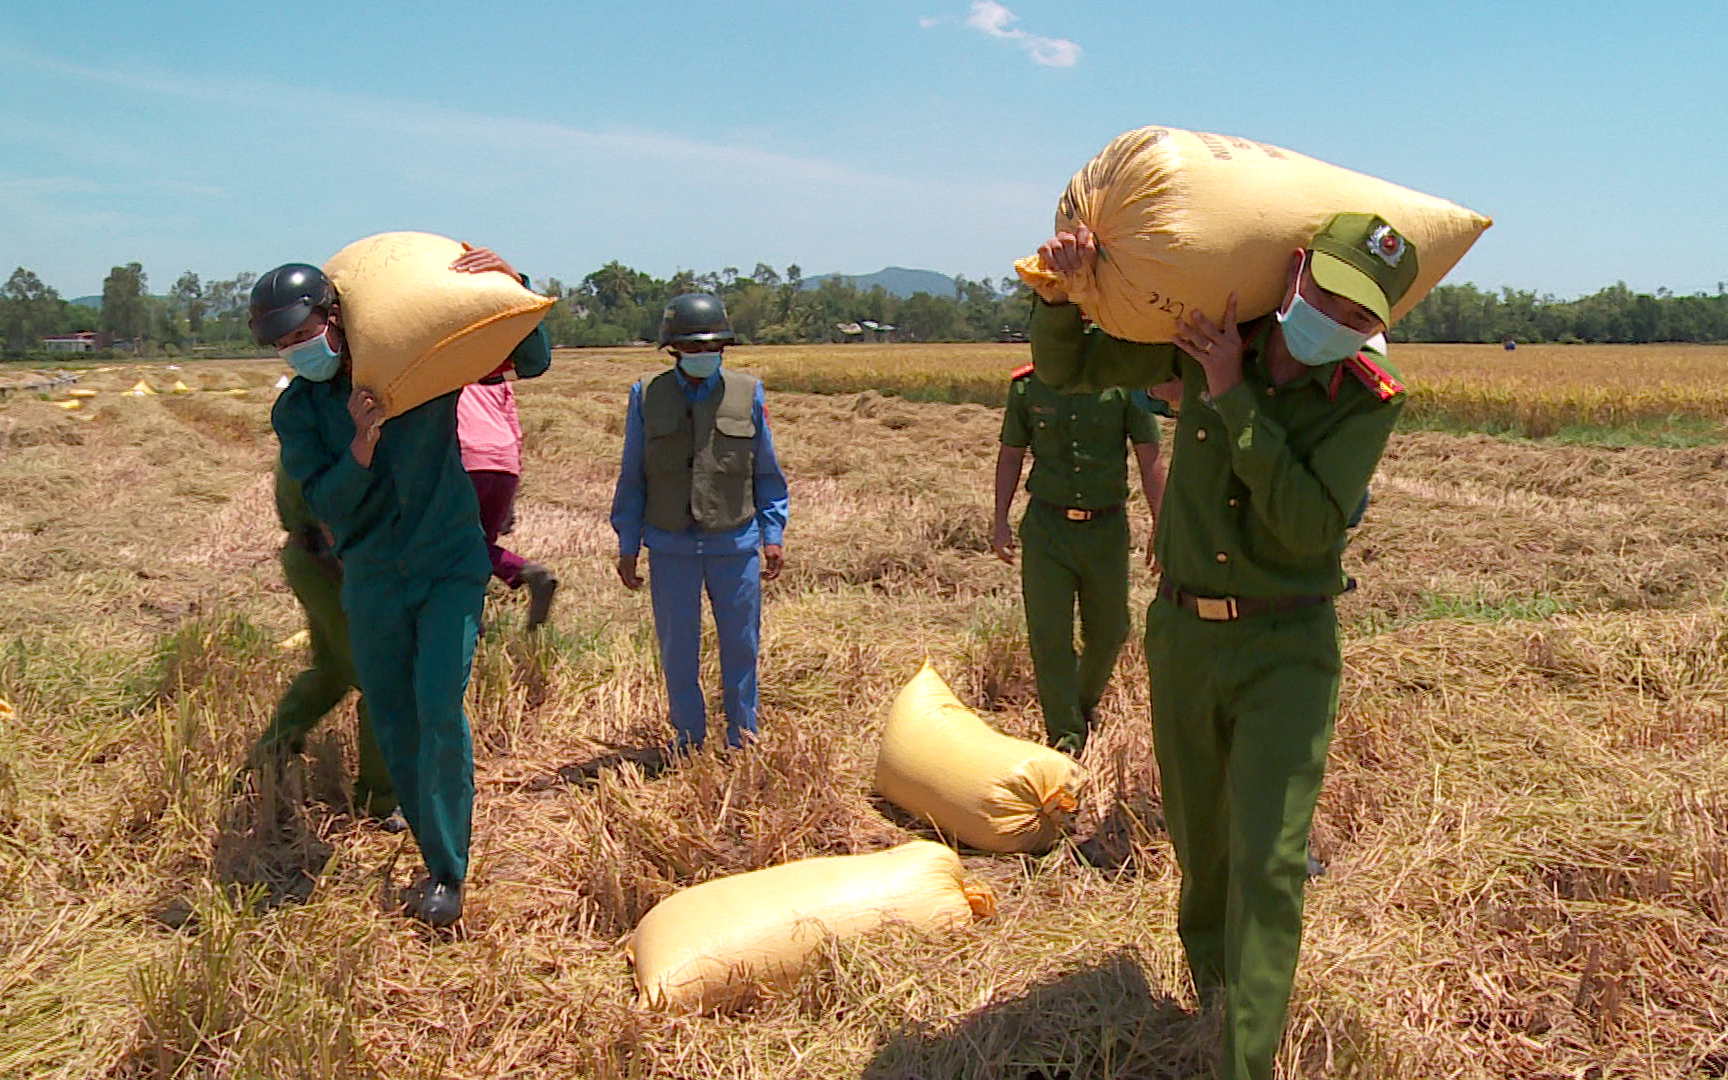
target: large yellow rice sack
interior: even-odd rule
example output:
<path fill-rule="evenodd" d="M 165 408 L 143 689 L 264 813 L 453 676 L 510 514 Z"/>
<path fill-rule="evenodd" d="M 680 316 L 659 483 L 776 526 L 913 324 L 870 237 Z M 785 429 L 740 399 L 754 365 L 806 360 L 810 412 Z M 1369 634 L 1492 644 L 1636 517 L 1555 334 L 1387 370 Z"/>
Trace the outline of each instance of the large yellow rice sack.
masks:
<path fill-rule="evenodd" d="M 369 237 L 344 247 L 323 266 L 340 297 L 343 330 L 353 357 L 353 382 L 374 391 L 390 418 L 484 377 L 496 369 L 534 328 L 554 301 L 534 293 L 503 272 L 465 273 L 449 268 L 465 251 L 459 242 L 425 232 L 388 232 Z"/>
<path fill-rule="evenodd" d="M 997 732 L 958 700 L 928 662 L 896 697 L 883 733 L 876 771 L 876 788 L 895 805 L 930 822 L 943 833 L 980 849 L 999 852 L 1044 852 L 1054 845 L 1072 822 L 1086 774 L 1071 758 L 1051 748 Z"/>
<path fill-rule="evenodd" d="M 1238 293 L 1238 317 L 1244 321 L 1276 311 L 1286 287 L 1289 259 L 1337 212 L 1378 213 L 1414 245 L 1421 269 L 1415 282 L 1391 312 L 1394 322 L 1410 311 L 1453 267 L 1492 221 L 1453 203 L 1270 145 L 1244 139 L 1163 127 L 1147 127 L 1119 136 L 1074 176 L 1057 206 L 1056 230 L 1069 231 L 1083 223 L 1096 234 L 1102 254 L 1094 270 L 1065 278 L 1047 269 L 1037 254 L 1017 261 L 1016 268 L 1028 285 L 1059 284 L 1087 316 L 1116 338 L 1153 343 L 1169 342 L 1182 315 L 1195 307 L 1218 320 L 1230 292 Z"/>
<path fill-rule="evenodd" d="M 958 855 L 941 844 L 921 840 L 873 854 L 814 858 L 707 882 L 666 897 L 642 918 L 626 944 L 642 1006 L 703 1011 L 732 1003 L 759 987 L 784 988 L 795 982 L 828 935 L 845 940 L 896 921 L 927 930 L 955 927 L 994 913 L 994 899 L 987 890 L 965 885 Z"/>

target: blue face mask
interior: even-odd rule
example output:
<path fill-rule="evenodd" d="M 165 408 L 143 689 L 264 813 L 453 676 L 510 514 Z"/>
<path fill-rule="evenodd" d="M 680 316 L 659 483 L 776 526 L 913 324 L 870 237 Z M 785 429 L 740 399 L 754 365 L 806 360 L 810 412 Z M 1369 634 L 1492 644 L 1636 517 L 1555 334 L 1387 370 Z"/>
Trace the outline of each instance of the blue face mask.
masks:
<path fill-rule="evenodd" d="M 686 374 L 695 379 L 702 380 L 714 375 L 721 366 L 722 354 L 718 351 L 701 353 L 684 353 L 679 356 L 678 365 Z"/>
<path fill-rule="evenodd" d="M 340 368 L 340 354 L 330 348 L 327 331 L 313 338 L 279 350 L 280 357 L 300 376 L 310 381 L 319 382 L 327 381 L 334 377 Z"/>
<path fill-rule="evenodd" d="M 1345 327 L 1305 301 L 1298 288 L 1288 309 L 1277 313 L 1287 348 L 1295 359 L 1308 366 L 1321 366 L 1353 356 L 1360 352 L 1370 335 Z"/>

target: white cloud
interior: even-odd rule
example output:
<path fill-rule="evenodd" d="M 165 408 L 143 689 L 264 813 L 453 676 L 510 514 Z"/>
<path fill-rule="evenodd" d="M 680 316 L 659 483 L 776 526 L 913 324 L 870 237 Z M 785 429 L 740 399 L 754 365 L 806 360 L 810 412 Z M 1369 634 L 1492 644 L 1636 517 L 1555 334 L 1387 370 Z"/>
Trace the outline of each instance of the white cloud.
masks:
<path fill-rule="evenodd" d="M 456 149 L 481 143 L 505 149 L 542 147 L 566 151 L 573 162 L 585 155 L 602 155 L 638 163 L 677 164 L 697 160 L 728 164 L 744 172 L 861 189 L 894 189 L 917 183 L 906 178 L 874 173 L 823 160 L 745 145 L 716 143 L 648 130 L 579 128 L 554 121 L 491 115 L 400 100 L 256 80 L 222 79 L 145 70 L 87 67 L 52 57 L 29 55 L 0 46 L 0 62 L 10 62 L 46 73 L 110 86 L 132 93 L 194 102 L 226 112 L 251 112 L 260 100 L 290 97 L 307 105 L 331 127 L 344 127 L 384 135 L 418 136 L 424 144 Z"/>
<path fill-rule="evenodd" d="M 1035 37 L 1029 40 L 1029 50 L 1034 61 L 1042 65 L 1056 67 L 1072 67 L 1078 62 L 1083 51 L 1080 45 L 1068 39 L 1055 39 L 1043 37 Z"/>
<path fill-rule="evenodd" d="M 872 160 L 797 151 L 746 138 L 703 140 L 668 131 L 568 122 L 554 110 L 502 114 L 253 78 L 225 78 L 111 64 L 91 65 L 10 50 L 0 41 L 0 76 L 65 81 L 165 117 L 195 116 L 210 145 L 185 147 L 157 125 L 128 130 L 74 114 L 0 115 L 0 136 L 37 150 L 0 160 L 0 244 L 71 296 L 91 292 L 109 266 L 137 258 L 149 267 L 260 268 L 288 252 L 317 254 L 368 233 L 403 227 L 483 239 L 521 264 L 563 274 L 615 257 L 660 275 L 676 267 L 726 265 L 744 259 L 799 263 L 817 270 L 904 264 L 909 238 L 902 227 L 907 207 L 937 208 L 945 223 L 942 250 L 930 255 L 942 268 L 1005 267 L 1023 245 L 1014 238 L 1048 226 L 1049 185 L 997 168 L 884 169 Z M 308 167 L 308 155 L 255 125 L 257 100 L 300 100 L 318 118 L 321 169 Z M 317 212 L 290 218 L 258 214 L 242 194 L 282 173 L 302 179 Z M 728 211 L 695 233 L 666 225 L 669 207 L 724 204 Z"/>
<path fill-rule="evenodd" d="M 1010 26 L 1019 19 L 1012 11 L 994 0 L 974 0 L 970 14 L 966 21 L 967 25 L 993 36 L 1008 38 L 1025 38 L 1026 31 Z"/>
<path fill-rule="evenodd" d="M 919 19 L 920 28 L 929 29 L 941 24 L 944 20 L 937 17 L 926 16 Z"/>
<path fill-rule="evenodd" d="M 1072 67 L 1078 62 L 1084 50 L 1079 44 L 1067 39 L 1034 35 L 1015 25 L 1020 19 L 1010 9 L 995 0 L 973 0 L 971 10 L 966 20 L 966 25 L 992 37 L 1016 41 L 1028 52 L 1034 62 L 1045 66 L 1060 67 Z"/>

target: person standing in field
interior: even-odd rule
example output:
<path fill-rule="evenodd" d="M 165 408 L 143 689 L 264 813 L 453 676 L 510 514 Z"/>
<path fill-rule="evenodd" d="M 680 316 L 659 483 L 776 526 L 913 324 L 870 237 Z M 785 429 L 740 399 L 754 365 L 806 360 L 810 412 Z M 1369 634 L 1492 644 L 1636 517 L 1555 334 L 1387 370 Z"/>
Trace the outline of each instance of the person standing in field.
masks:
<path fill-rule="evenodd" d="M 427 874 L 406 893 L 405 912 L 433 926 L 449 926 L 461 918 L 470 839 L 473 786 L 472 743 L 463 705 L 491 562 L 487 555 L 474 487 L 462 465 L 456 427 L 457 392 L 445 394 L 385 422 L 382 405 L 368 389 L 351 383 L 352 362 L 342 330 L 340 297 L 317 267 L 290 263 L 261 277 L 251 296 L 251 326 L 256 341 L 274 346 L 296 374 L 271 411 L 284 469 L 298 483 L 313 514 L 330 527 L 345 572 L 340 600 L 357 632 L 350 638 L 354 665 L 404 815 L 421 849 Z M 503 259 L 486 249 L 469 249 L 451 265 L 457 272 L 517 274 Z M 542 371 L 549 362 L 546 335 L 538 329 L 515 347 L 510 362 Z"/>
<path fill-rule="evenodd" d="M 1339 565 L 1347 533 L 1404 403 L 1403 389 L 1384 357 L 1364 348 L 1417 277 L 1418 253 L 1394 226 L 1373 214 L 1337 214 L 1289 261 L 1284 302 L 1275 314 L 1238 326 L 1233 295 L 1218 322 L 1191 310 L 1171 346 L 1136 344 L 1081 330 L 1081 315 L 1058 288 L 1047 288 L 1035 305 L 1031 326 L 1034 358 L 1083 359 L 1135 364 L 1153 384 L 1179 374 L 1184 392 L 1156 545 L 1162 576 L 1145 631 L 1155 745 L 1168 827 L 1182 874 L 1178 927 L 1197 992 L 1224 1001 L 1223 1074 L 1231 1080 L 1271 1080 L 1299 950 L 1309 832 L 1336 715 L 1341 664 L 1335 597 L 1353 586 Z M 1097 259 L 1097 245 L 1085 229 L 1056 235 L 1040 249 L 1047 267 L 1069 275 Z"/>
<path fill-rule="evenodd" d="M 462 460 L 477 494 L 481 522 L 494 577 L 513 590 L 526 585 L 530 596 L 526 627 L 530 632 L 546 622 L 559 581 L 545 565 L 525 559 L 497 543 L 500 535 L 510 531 L 514 522 L 514 507 L 521 475 L 523 439 L 513 388 L 500 370 L 463 389 L 457 405 L 457 424 Z M 545 372 L 525 363 L 514 371 L 519 378 L 533 378 Z M 549 347 L 544 354 L 549 365 Z M 543 326 L 535 333 L 545 335 Z"/>
<path fill-rule="evenodd" d="M 675 357 L 673 368 L 630 389 L 621 462 L 610 520 L 618 539 L 617 575 L 628 590 L 640 589 L 639 552 L 646 545 L 650 556 L 648 581 L 674 733 L 674 752 L 702 747 L 707 733 L 707 709 L 699 678 L 702 595 L 707 592 L 717 631 L 728 746 L 740 747 L 758 731 L 758 657 L 763 581 L 778 578 L 784 563 L 783 535 L 788 515 L 788 492 L 767 419 L 764 387 L 758 378 L 723 367 L 723 348 L 736 341 L 719 297 L 692 292 L 674 297 L 664 310 L 658 343 Z"/>
<path fill-rule="evenodd" d="M 358 685 L 350 650 L 348 621 L 340 602 L 343 573 L 330 530 L 313 516 L 298 485 L 277 461 L 274 486 L 279 522 L 288 536 L 279 554 L 284 576 L 306 615 L 312 665 L 295 677 L 277 705 L 271 724 L 261 734 L 248 757 L 248 768 L 264 767 L 305 749 L 307 734 Z M 352 801 L 358 813 L 390 823 L 398 822 L 396 795 L 375 738 L 364 695 L 355 702 L 358 721 L 358 774 Z M 405 826 L 386 824 L 393 832 Z"/>
<path fill-rule="evenodd" d="M 1095 393 L 1061 394 L 1044 385 L 1029 364 L 1014 373 L 1005 410 L 995 473 L 993 548 L 1003 562 L 1015 562 L 1015 535 L 1008 518 L 1028 447 L 1034 460 L 1026 485 L 1030 501 L 1020 524 L 1023 599 L 1031 654 L 1048 742 L 1077 757 L 1082 752 L 1130 625 L 1129 606 L 1130 539 L 1126 458 L 1131 445 L 1148 507 L 1155 522 L 1164 483 L 1152 399 L 1142 391 L 1111 388 Z M 1083 644 L 1077 657 L 1073 638 L 1077 603 Z"/>

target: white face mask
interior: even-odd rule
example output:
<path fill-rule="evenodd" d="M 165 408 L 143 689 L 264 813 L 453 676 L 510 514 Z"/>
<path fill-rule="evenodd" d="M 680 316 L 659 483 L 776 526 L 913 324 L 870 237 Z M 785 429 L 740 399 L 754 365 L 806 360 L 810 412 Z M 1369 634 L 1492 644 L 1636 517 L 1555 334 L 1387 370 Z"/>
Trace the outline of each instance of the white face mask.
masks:
<path fill-rule="evenodd" d="M 1299 274 L 1298 287 L 1289 306 L 1277 313 L 1277 319 L 1282 329 L 1286 346 L 1293 358 L 1308 366 L 1321 366 L 1356 355 L 1363 347 L 1370 335 L 1344 326 L 1307 302 L 1301 295 Z"/>
<path fill-rule="evenodd" d="M 279 356 L 300 376 L 314 382 L 327 381 L 335 376 L 340 367 L 341 360 L 340 353 L 331 347 L 327 329 L 316 336 L 305 341 L 278 350 Z"/>

